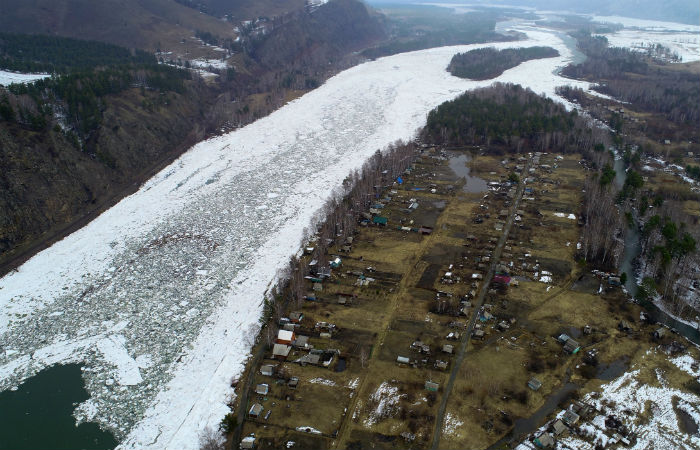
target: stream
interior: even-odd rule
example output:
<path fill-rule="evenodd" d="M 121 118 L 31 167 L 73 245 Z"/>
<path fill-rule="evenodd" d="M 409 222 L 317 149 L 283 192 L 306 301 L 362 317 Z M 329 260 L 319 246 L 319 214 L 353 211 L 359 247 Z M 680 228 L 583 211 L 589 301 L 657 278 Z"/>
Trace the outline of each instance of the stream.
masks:
<path fill-rule="evenodd" d="M 634 216 L 635 226 L 627 229 L 625 233 L 624 242 L 624 252 L 621 261 L 619 271 L 627 274 L 627 278 L 625 286 L 630 296 L 636 295 L 638 287 L 636 284 L 637 275 L 638 271 L 635 263 L 639 256 L 641 251 L 640 241 L 641 236 L 636 215 Z M 696 344 L 700 344 L 700 330 L 693 327 L 676 319 L 660 309 L 650 301 L 646 300 L 640 302 L 652 319 L 657 322 L 676 330 L 679 334 Z M 626 176 L 624 160 L 620 159 L 615 160 L 614 168 L 616 173 L 615 180 L 615 185 L 620 190 L 624 184 Z"/>

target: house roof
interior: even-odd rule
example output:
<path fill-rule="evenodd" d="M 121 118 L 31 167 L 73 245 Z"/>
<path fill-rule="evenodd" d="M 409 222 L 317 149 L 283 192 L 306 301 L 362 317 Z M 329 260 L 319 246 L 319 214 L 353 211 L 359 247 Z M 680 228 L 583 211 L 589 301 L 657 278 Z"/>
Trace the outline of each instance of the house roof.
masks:
<path fill-rule="evenodd" d="M 249 412 L 250 415 L 260 415 L 260 412 L 261 414 L 263 410 L 263 406 L 261 404 L 257 403 L 255 403 L 251 408 Z"/>
<path fill-rule="evenodd" d="M 273 351 L 273 356 L 282 356 L 287 357 L 291 349 L 291 347 L 287 345 L 281 344 L 274 344 Z"/>
<path fill-rule="evenodd" d="M 557 435 L 562 433 L 567 430 L 567 428 L 564 423 L 560 420 L 557 420 L 553 425 L 554 430 Z"/>
<path fill-rule="evenodd" d="M 564 421 L 565 422 L 569 424 L 575 424 L 579 419 L 579 415 L 574 412 L 570 410 L 567 410 L 562 417 Z"/>
<path fill-rule="evenodd" d="M 288 341 L 292 341 L 293 339 L 294 334 L 292 331 L 286 330 L 279 330 L 278 335 L 278 340 Z"/>
<path fill-rule="evenodd" d="M 303 347 L 307 345 L 308 344 L 309 336 L 303 335 L 298 335 L 293 343 L 293 345 L 297 346 L 298 347 Z"/>

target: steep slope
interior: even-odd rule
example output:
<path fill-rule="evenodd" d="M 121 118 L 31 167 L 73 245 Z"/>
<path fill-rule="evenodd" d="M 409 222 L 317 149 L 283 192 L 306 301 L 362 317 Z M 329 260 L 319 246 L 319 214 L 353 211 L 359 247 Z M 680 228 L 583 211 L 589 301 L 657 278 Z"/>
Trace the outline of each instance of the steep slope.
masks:
<path fill-rule="evenodd" d="M 7 32 L 32 33 L 39 33 L 95 40 L 117 44 L 129 48 L 139 48 L 152 51 L 160 47 L 171 47 L 185 39 L 191 39 L 195 30 L 205 30 L 220 37 L 235 37 L 233 26 L 225 22 L 182 5 L 172 0 L 3 0 L 2 13 L 0 17 L 0 29 Z"/>
<path fill-rule="evenodd" d="M 291 63 L 296 67 L 311 64 L 327 63 L 346 53 L 360 49 L 377 40 L 386 36 L 380 23 L 372 18 L 366 6 L 362 3 L 355 0 L 335 0 L 312 12 L 302 10 L 290 15 L 264 39 L 255 43 L 251 52 L 253 57 L 267 68 Z"/>

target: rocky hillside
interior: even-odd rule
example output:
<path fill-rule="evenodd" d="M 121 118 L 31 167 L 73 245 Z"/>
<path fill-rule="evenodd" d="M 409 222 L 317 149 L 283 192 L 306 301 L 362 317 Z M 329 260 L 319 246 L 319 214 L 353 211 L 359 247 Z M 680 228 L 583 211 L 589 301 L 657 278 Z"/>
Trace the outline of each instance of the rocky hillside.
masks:
<path fill-rule="evenodd" d="M 220 69 L 216 78 L 206 81 L 190 70 L 163 67 L 136 57 L 118 64 L 96 62 L 93 69 L 66 67 L 59 78 L 38 83 L 29 88 L 0 88 L 0 231 L 0 273 L 8 271 L 52 241 L 79 227 L 132 191 L 156 171 L 169 163 L 195 142 L 226 127 L 240 126 L 267 114 L 296 95 L 316 86 L 337 71 L 360 60 L 352 52 L 373 44 L 383 37 L 381 25 L 358 0 L 333 0 L 318 8 L 303 8 L 270 22 L 265 33 L 251 34 L 245 48 L 238 54 L 236 68 Z"/>

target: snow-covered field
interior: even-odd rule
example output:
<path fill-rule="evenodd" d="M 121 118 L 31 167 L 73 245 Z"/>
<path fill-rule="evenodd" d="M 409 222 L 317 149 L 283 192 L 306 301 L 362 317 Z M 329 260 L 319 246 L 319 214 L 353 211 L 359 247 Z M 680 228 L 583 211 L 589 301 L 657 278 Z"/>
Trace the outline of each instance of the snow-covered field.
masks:
<path fill-rule="evenodd" d="M 20 73 L 0 70 L 0 85 L 5 86 L 9 85 L 13 83 L 26 83 L 49 77 L 49 74 L 42 74 Z"/>
<path fill-rule="evenodd" d="M 592 20 L 601 23 L 614 23 L 623 25 L 624 29 L 614 33 L 604 34 L 612 47 L 624 47 L 639 51 L 646 51 L 647 47 L 658 44 L 668 48 L 674 53 L 681 57 L 681 62 L 692 62 L 700 60 L 700 25 L 692 25 L 669 22 L 634 19 L 616 16 L 593 16 Z"/>
<path fill-rule="evenodd" d="M 314 221 L 322 204 L 352 170 L 359 168 L 374 151 L 400 138 L 410 139 L 432 108 L 468 89 L 491 84 L 454 78 L 444 70 L 454 53 L 485 45 L 474 45 L 434 49 L 397 55 L 360 65 L 333 77 L 321 87 L 245 128 L 199 143 L 125 199 L 81 229 L 32 258 L 0 283 L 0 390 L 10 389 L 53 363 L 79 362 L 83 365 L 86 387 L 92 397 L 77 408 L 76 415 L 83 420 L 93 420 L 115 432 L 123 448 L 198 448 L 198 433 L 207 426 L 215 427 L 228 410 L 232 379 L 240 374 L 258 326 L 263 296 L 290 255 L 298 251 L 305 229 Z M 571 59 L 571 52 L 555 33 L 523 25 L 529 41 L 494 44 L 498 47 L 549 45 L 558 49 L 561 57 L 527 62 L 502 74 L 497 80 L 518 83 L 553 97 L 557 85 L 569 84 L 588 89 L 590 84 L 563 79 L 554 73 Z"/>
<path fill-rule="evenodd" d="M 639 51 L 646 51 L 647 46 L 659 44 L 670 49 L 674 53 L 681 57 L 681 62 L 692 62 L 700 60 L 700 25 L 691 25 L 672 22 L 637 19 L 618 16 L 597 16 L 583 15 L 595 22 L 604 23 L 621 24 L 625 28 L 615 33 L 605 34 L 611 46 L 628 48 Z M 577 13 L 562 11 L 543 11 L 520 6 L 492 5 L 473 3 L 454 4 L 448 3 L 428 3 L 423 4 L 428 5 L 450 8 L 457 13 L 465 13 L 474 11 L 473 8 L 494 7 L 505 7 L 524 10 L 539 15 L 542 19 L 553 20 L 562 20 L 561 15 L 578 15 Z"/>
<path fill-rule="evenodd" d="M 637 439 L 628 446 L 620 447 L 640 450 L 651 449 L 681 449 L 688 450 L 700 448 L 700 435 L 690 435 L 680 431 L 676 410 L 682 410 L 700 425 L 700 396 L 677 389 L 669 385 L 667 378 L 670 374 L 666 371 L 645 360 L 656 353 L 657 349 L 650 349 L 642 359 L 641 364 L 615 380 L 601 386 L 599 390 L 585 396 L 583 401 L 593 406 L 595 411 L 590 419 L 578 423 L 578 432 L 565 434 L 558 438 L 554 449 L 594 450 L 598 444 L 603 448 L 614 444 L 614 432 L 607 428 L 605 424 L 606 417 L 614 416 L 623 422 Z M 694 358 L 688 354 L 669 359 L 676 367 L 694 377 L 698 377 L 698 371 L 691 368 Z M 561 410 L 554 419 L 541 427 L 534 434 L 535 436 L 547 430 L 551 422 L 562 417 L 565 410 Z M 528 440 L 517 446 L 516 450 L 532 450 L 538 448 Z M 656 378 L 650 381 L 641 379 L 641 373 L 653 373 Z M 668 370 L 675 370 L 669 366 Z"/>
<path fill-rule="evenodd" d="M 637 51 L 646 52 L 648 47 L 659 44 L 670 49 L 672 53 L 677 55 L 681 58 L 680 62 L 692 62 L 700 60 L 700 31 L 690 32 L 680 32 L 658 31 L 643 29 L 624 29 L 617 32 L 605 35 L 609 42 L 609 45 L 616 47 L 625 47 Z"/>

